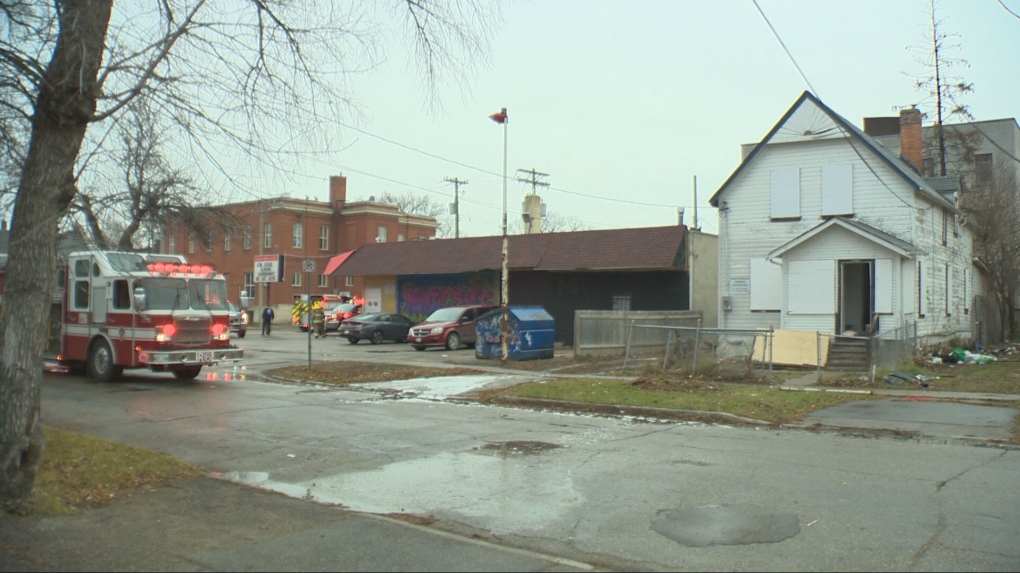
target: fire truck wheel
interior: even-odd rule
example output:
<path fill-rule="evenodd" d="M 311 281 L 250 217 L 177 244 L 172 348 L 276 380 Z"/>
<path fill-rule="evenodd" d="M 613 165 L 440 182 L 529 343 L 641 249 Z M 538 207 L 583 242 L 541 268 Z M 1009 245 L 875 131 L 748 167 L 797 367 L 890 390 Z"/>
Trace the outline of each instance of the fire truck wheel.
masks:
<path fill-rule="evenodd" d="M 175 378 L 183 380 L 191 380 L 197 377 L 201 370 L 202 366 L 198 365 L 199 366 L 188 366 L 175 368 L 173 371 Z"/>
<path fill-rule="evenodd" d="M 108 382 L 120 377 L 123 372 L 123 367 L 117 366 L 113 363 L 113 359 L 112 352 L 108 343 L 104 340 L 98 340 L 93 345 L 90 351 L 87 366 L 88 376 L 100 382 Z"/>

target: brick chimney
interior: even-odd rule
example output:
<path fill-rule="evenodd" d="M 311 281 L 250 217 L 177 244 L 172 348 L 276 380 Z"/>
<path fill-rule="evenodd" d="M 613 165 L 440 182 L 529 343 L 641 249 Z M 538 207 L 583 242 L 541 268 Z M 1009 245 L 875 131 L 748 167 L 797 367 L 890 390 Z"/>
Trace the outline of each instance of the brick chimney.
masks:
<path fill-rule="evenodd" d="M 329 196 L 330 200 L 330 206 L 334 209 L 341 207 L 346 201 L 347 181 L 345 176 L 339 175 L 341 176 L 330 176 L 330 192 Z"/>
<path fill-rule="evenodd" d="M 900 126 L 900 156 L 913 163 L 917 172 L 921 173 L 923 169 L 922 132 L 922 117 L 920 112 L 915 106 L 900 110 L 899 122 Z"/>

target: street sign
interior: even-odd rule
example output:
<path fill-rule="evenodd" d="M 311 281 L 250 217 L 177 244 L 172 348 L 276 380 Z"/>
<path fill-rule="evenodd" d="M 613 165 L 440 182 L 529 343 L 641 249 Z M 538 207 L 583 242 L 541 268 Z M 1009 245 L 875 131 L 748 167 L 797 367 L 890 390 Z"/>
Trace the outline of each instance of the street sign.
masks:
<path fill-rule="evenodd" d="M 283 282 L 284 260 L 284 255 L 256 255 L 254 261 L 254 283 L 264 283 Z"/>
<path fill-rule="evenodd" d="M 310 273 L 315 271 L 315 264 L 314 260 L 306 259 L 303 263 L 302 267 L 304 272 Z"/>

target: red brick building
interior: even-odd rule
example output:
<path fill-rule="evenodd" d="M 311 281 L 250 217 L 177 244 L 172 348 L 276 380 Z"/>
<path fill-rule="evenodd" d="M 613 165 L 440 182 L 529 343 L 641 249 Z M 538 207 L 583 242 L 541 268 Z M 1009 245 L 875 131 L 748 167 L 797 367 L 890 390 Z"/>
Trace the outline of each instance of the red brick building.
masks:
<path fill-rule="evenodd" d="M 331 176 L 328 202 L 282 197 L 217 206 L 210 209 L 230 216 L 217 218 L 227 222 L 211 226 L 202 237 L 179 229 L 165 229 L 160 246 L 160 253 L 184 254 L 190 262 L 211 264 L 227 277 L 229 293 L 234 301 L 248 296 L 250 307 L 260 308 L 266 305 L 290 306 L 296 298 L 309 292 L 307 278 L 311 279 L 310 291 L 313 295 L 336 294 L 363 296 L 362 277 L 330 276 L 323 274 L 330 259 L 335 255 L 354 250 L 367 243 L 434 239 L 438 223 L 434 218 L 401 212 L 396 206 L 372 201 L 347 202 L 347 177 Z M 284 255 L 283 281 L 267 285 L 254 283 L 254 260 L 257 255 Z M 307 276 L 301 267 L 305 259 L 314 261 L 316 271 Z"/>

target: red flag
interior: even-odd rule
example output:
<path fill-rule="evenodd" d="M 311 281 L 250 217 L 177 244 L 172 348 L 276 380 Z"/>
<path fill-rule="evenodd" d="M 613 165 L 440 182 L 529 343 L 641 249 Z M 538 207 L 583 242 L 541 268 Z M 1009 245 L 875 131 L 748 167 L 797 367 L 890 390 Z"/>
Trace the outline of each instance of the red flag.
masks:
<path fill-rule="evenodd" d="M 502 108 L 500 112 L 489 115 L 489 118 L 497 123 L 501 124 L 506 123 L 508 117 L 506 108 Z"/>

